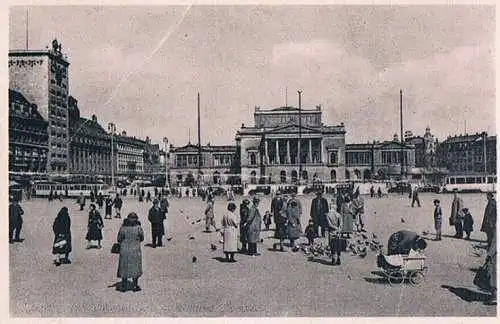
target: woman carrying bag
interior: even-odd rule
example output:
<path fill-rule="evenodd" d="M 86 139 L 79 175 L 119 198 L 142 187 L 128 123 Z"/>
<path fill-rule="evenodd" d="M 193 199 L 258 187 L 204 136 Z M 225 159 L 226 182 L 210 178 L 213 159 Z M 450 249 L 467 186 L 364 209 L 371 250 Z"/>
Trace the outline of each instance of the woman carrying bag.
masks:
<path fill-rule="evenodd" d="M 68 211 L 68 207 L 63 207 L 59 212 L 53 223 L 54 242 L 52 252 L 55 257 L 54 264 L 60 267 L 61 263 L 70 264 L 71 262 L 69 259 L 69 254 L 72 250 L 71 237 L 71 222 Z M 63 259 L 60 258 L 60 255 L 64 255 Z"/>

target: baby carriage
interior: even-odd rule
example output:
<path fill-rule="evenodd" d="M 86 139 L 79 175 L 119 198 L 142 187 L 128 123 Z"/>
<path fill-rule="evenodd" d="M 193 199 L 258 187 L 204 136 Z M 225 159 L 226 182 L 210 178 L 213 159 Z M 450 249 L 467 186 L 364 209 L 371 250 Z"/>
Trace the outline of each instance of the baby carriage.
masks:
<path fill-rule="evenodd" d="M 411 249 L 408 255 L 401 254 L 386 256 L 388 255 L 379 254 L 377 258 L 377 266 L 382 269 L 390 285 L 394 285 L 399 284 L 406 280 L 413 286 L 419 286 L 425 283 L 425 273 L 427 269 L 425 262 L 426 256 L 422 253 Z"/>

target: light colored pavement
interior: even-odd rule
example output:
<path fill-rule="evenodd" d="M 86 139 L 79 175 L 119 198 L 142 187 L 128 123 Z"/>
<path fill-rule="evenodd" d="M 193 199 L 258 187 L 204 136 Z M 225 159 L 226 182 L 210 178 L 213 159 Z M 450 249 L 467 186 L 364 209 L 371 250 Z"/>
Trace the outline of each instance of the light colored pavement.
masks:
<path fill-rule="evenodd" d="M 82 212 L 73 200 L 49 203 L 45 200 L 35 199 L 22 204 L 25 211 L 23 233 L 24 242 L 10 245 L 10 310 L 13 317 L 37 316 L 50 317 L 163 317 L 326 316 L 330 317 L 353 316 L 496 316 L 496 307 L 485 306 L 479 301 L 467 302 L 463 292 L 476 292 L 475 297 L 484 298 L 472 284 L 474 273 L 469 269 L 479 267 L 485 258 L 474 256 L 472 246 L 480 243 L 444 237 L 442 242 L 430 241 L 426 252 L 429 269 L 426 283 L 420 287 L 404 285 L 393 287 L 378 279 L 375 253 L 371 251 L 365 259 L 343 253 L 343 264 L 339 267 L 311 261 L 302 253 L 268 251 L 276 240 L 269 238 L 273 232 L 262 232 L 263 243 L 259 247 L 263 256 L 253 258 L 246 255 L 237 255 L 238 263 L 223 263 L 214 258 L 223 256 L 219 233 L 203 233 L 204 222 L 190 224 L 198 219 L 203 219 L 204 204 L 199 198 L 183 199 L 172 198 L 169 216 L 169 230 L 173 239 L 164 247 L 155 249 L 143 246 L 143 261 L 144 275 L 140 278 L 141 292 L 118 292 L 112 286 L 120 280 L 116 277 L 118 256 L 110 253 L 110 248 L 115 241 L 121 220 L 105 220 L 103 249 L 86 250 L 85 236 L 88 211 Z M 421 231 L 426 230 L 433 233 L 432 200 L 437 197 L 441 200 L 444 214 L 443 235 L 453 235 L 453 229 L 447 224 L 452 195 L 421 194 L 422 207 L 411 208 L 408 197 L 394 195 L 384 199 L 365 198 L 365 219 L 368 232 L 375 232 L 385 246 L 391 232 L 403 229 Z M 71 256 L 72 264 L 55 267 L 52 262 L 51 247 L 53 240 L 52 223 L 61 206 L 68 206 L 72 222 L 73 252 Z M 485 195 L 471 194 L 462 196 L 475 219 L 473 239 L 485 240 L 484 233 L 479 232 L 486 200 Z M 147 211 L 151 205 L 128 197 L 124 199 L 123 217 L 132 210 L 138 213 L 146 234 L 144 245 L 151 242 L 150 226 L 147 220 Z M 218 196 L 215 208 L 218 225 L 228 202 Z M 312 196 L 299 198 L 303 201 L 303 224 L 307 224 Z M 270 199 L 266 197 L 261 200 L 261 214 L 270 207 Z M 210 251 L 210 242 L 218 245 L 218 251 Z M 192 263 L 192 256 L 197 256 L 198 262 Z M 195 235 L 195 240 L 187 239 L 190 234 Z M 441 286 L 446 285 L 456 289 L 446 289 Z M 243 198 L 237 197 L 238 206 Z"/>

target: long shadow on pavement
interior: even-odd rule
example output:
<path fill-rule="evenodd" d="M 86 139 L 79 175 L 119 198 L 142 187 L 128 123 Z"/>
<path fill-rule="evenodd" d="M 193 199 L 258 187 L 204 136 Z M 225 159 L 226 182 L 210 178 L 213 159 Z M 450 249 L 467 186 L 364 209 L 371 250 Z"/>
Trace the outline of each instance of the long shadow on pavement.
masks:
<path fill-rule="evenodd" d="M 461 240 L 465 240 L 463 241 L 470 242 L 482 243 L 486 242 L 484 240 L 472 239 L 466 240 L 463 238 L 456 238 L 455 236 L 451 235 L 447 235 L 443 234 L 442 237 L 451 238 Z"/>
<path fill-rule="evenodd" d="M 459 287 L 454 287 L 446 285 L 441 285 L 441 287 L 447 289 L 459 297 L 463 300 L 469 302 L 485 302 L 489 300 L 490 296 L 488 294 L 475 291 L 471 290 L 467 288 Z"/>
<path fill-rule="evenodd" d="M 332 261 L 330 260 L 320 259 L 322 258 L 309 257 L 308 260 L 309 262 L 318 263 L 325 265 L 333 266 L 332 265 Z"/>

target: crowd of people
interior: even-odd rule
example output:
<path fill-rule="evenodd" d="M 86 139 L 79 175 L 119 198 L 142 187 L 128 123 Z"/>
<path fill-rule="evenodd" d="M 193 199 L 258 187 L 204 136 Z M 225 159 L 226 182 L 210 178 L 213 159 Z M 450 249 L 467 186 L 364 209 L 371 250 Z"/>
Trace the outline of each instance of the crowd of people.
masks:
<path fill-rule="evenodd" d="M 274 223 L 273 234 L 274 240 L 273 251 L 287 251 L 285 241 L 289 241 L 292 252 L 300 249 L 298 242 L 301 237 L 306 236 L 308 246 L 314 246 L 316 238 L 326 238 L 332 257 L 332 264 L 341 265 L 341 253 L 346 250 L 347 242 L 353 234 L 366 232 L 364 218 L 364 200 L 357 190 L 338 191 L 332 200 L 328 201 L 320 190 L 311 202 L 308 224 L 302 224 L 303 207 L 301 201 L 293 194 L 275 194 L 268 209 L 261 218 L 260 197 L 244 198 L 239 206 L 239 216 L 233 194 L 228 196 L 227 210 L 224 211 L 220 229 L 215 221 L 214 194 L 209 190 L 196 196 L 206 201 L 205 216 L 205 232 L 221 231 L 224 254 L 227 262 L 236 262 L 235 253 L 244 253 L 254 257 L 262 254 L 258 250 L 263 224 L 265 230 L 271 230 L 270 224 Z M 141 244 L 144 240 L 144 231 L 136 213 L 131 212 L 123 221 L 116 239 L 119 249 L 118 277 L 122 279 L 119 289 L 126 290 L 128 279 L 132 279 L 132 290 L 139 291 L 138 279 L 142 274 L 142 263 Z M 93 247 L 102 248 L 104 219 L 112 219 L 113 207 L 115 212 L 114 218 L 120 219 L 123 201 L 119 192 L 113 197 L 104 197 L 99 192 L 90 196 L 86 239 L 88 249 Z M 488 251 L 485 266 L 489 272 L 489 284 L 491 296 L 489 303 L 496 304 L 496 203 L 493 193 L 488 193 L 486 206 L 480 231 L 486 233 Z M 149 193 L 138 192 L 140 201 L 145 194 L 147 200 L 152 202 L 147 218 L 151 225 L 152 248 L 164 246 L 163 238 L 166 234 L 169 207 L 168 192 L 155 189 L 151 198 Z M 72 251 L 71 219 L 67 207 L 62 207 L 53 223 L 54 240 L 52 250 L 55 265 L 71 264 L 69 256 Z M 448 224 L 455 229 L 455 238 L 469 239 L 474 225 L 474 219 L 460 196 L 455 191 Z M 389 238 L 388 255 L 406 253 L 411 249 L 424 249 L 426 244 L 422 236 L 410 231 L 399 231 Z M 19 203 L 11 197 L 9 208 L 9 243 L 22 242 L 20 235 L 23 222 L 23 210 Z M 439 199 L 434 199 L 434 223 L 436 231 L 436 240 L 441 240 L 441 233 L 443 214 Z M 82 193 L 77 201 L 81 211 L 85 209 L 87 200 Z M 421 206 L 417 191 L 410 194 L 412 208 L 415 203 Z M 97 241 L 97 246 L 90 245 L 92 241 Z M 105 216 L 101 217 L 103 207 Z"/>

